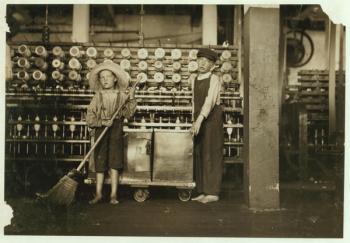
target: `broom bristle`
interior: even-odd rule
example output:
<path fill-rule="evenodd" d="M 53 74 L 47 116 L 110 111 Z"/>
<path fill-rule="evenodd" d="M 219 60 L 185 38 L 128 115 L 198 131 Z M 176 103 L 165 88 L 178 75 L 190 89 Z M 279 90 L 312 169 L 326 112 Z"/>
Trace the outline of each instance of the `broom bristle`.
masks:
<path fill-rule="evenodd" d="M 62 177 L 58 183 L 51 189 L 47 192 L 46 196 L 48 201 L 54 204 L 61 205 L 69 206 L 73 201 L 75 196 L 75 194 L 78 184 L 78 182 L 66 175 L 66 176 Z"/>

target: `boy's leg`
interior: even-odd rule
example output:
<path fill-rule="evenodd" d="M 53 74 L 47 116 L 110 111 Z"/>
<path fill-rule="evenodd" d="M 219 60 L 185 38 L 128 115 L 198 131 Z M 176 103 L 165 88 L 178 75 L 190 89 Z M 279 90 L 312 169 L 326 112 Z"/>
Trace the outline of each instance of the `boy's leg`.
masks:
<path fill-rule="evenodd" d="M 91 200 L 90 199 L 89 204 L 95 204 L 101 201 L 102 199 L 102 190 L 104 182 L 104 172 L 106 167 L 107 155 L 107 149 L 109 133 L 107 132 L 102 138 L 95 148 L 94 153 L 95 166 L 96 176 L 96 193 L 95 197 Z M 102 128 L 97 128 L 95 132 L 95 138 L 99 138 L 104 129 Z"/>
<path fill-rule="evenodd" d="M 104 173 L 102 173 L 98 172 L 97 174 L 96 172 L 96 180 L 97 178 L 96 185 L 96 196 L 98 196 L 102 198 L 102 191 L 104 180 Z"/>
<path fill-rule="evenodd" d="M 202 200 L 205 196 L 203 192 L 203 174 L 202 155 L 202 146 L 203 142 L 201 141 L 202 139 L 202 134 L 200 133 L 195 137 L 194 142 L 194 171 L 196 186 L 196 190 L 198 194 L 199 195 L 191 199 L 193 201 L 198 201 Z"/>
<path fill-rule="evenodd" d="M 95 204 L 101 201 L 102 199 L 102 191 L 104 180 L 104 173 L 97 172 L 96 175 L 96 193 L 95 197 L 91 200 L 90 199 L 89 204 Z"/>
<path fill-rule="evenodd" d="M 118 119 L 113 122 L 113 126 L 110 129 L 111 137 L 110 135 L 108 146 L 108 164 L 110 169 L 111 185 L 111 195 L 110 193 L 111 198 L 110 203 L 113 204 L 118 204 L 117 198 L 117 194 L 119 178 L 119 173 L 118 169 L 121 169 L 123 166 L 124 151 L 123 134 L 123 125 L 122 120 Z"/>
<path fill-rule="evenodd" d="M 110 203 L 112 204 L 116 204 L 118 203 L 117 198 L 117 192 L 118 186 L 119 174 L 118 170 L 110 168 L 111 184 L 111 190 L 110 199 L 111 197 Z"/>

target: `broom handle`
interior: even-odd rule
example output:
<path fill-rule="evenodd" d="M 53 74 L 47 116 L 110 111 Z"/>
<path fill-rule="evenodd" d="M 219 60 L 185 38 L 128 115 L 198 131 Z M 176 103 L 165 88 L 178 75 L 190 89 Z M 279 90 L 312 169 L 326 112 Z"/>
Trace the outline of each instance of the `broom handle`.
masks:
<path fill-rule="evenodd" d="M 109 127 L 105 127 L 101 134 L 98 138 L 94 143 L 93 145 L 85 156 L 83 160 L 82 160 L 77 168 L 78 171 L 80 171 L 93 151 L 100 141 L 107 131 Z M 124 102 L 117 110 L 113 115 L 111 119 L 112 120 L 114 120 L 120 111 L 124 106 L 127 100 L 129 99 L 130 95 L 131 94 L 128 94 L 126 99 Z M 134 85 L 133 84 L 132 88 L 135 88 L 140 81 L 140 79 L 138 79 Z"/>

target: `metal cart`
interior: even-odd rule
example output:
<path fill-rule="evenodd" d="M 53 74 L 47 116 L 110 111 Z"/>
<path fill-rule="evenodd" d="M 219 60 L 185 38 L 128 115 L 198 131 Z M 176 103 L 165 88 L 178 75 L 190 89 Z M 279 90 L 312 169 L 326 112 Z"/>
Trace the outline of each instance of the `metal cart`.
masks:
<path fill-rule="evenodd" d="M 125 166 L 119 180 L 119 184 L 124 185 L 128 185 L 133 188 L 135 188 L 133 196 L 136 201 L 141 202 L 145 201 L 150 195 L 148 188 L 151 186 L 159 186 L 176 187 L 178 190 L 178 198 L 182 201 L 186 201 L 190 200 L 192 191 L 195 186 L 193 179 L 193 147 L 192 136 L 188 130 L 143 129 L 125 129 Z M 84 180 L 86 184 L 95 184 L 94 172 L 89 171 L 88 178 Z M 106 178 L 105 183 L 110 183 L 110 179 Z"/>

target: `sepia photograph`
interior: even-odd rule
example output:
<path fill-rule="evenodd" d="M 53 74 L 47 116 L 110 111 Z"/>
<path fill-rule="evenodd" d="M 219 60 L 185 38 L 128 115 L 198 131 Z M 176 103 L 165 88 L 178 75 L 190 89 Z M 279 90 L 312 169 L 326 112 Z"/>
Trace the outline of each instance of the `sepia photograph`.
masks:
<path fill-rule="evenodd" d="M 345 137 L 346 23 L 334 19 L 322 4 L 245 4 L 232 2 L 202 3 L 146 3 L 48 2 L 24 2 L 2 3 L 4 16 L 2 72 L 1 153 L 3 198 L 0 215 L 5 221 L 2 239 L 9 242 L 15 236 L 93 236 L 138 237 L 144 240 L 154 237 L 181 237 L 185 240 L 270 238 L 275 239 L 345 239 L 344 219 Z"/>

